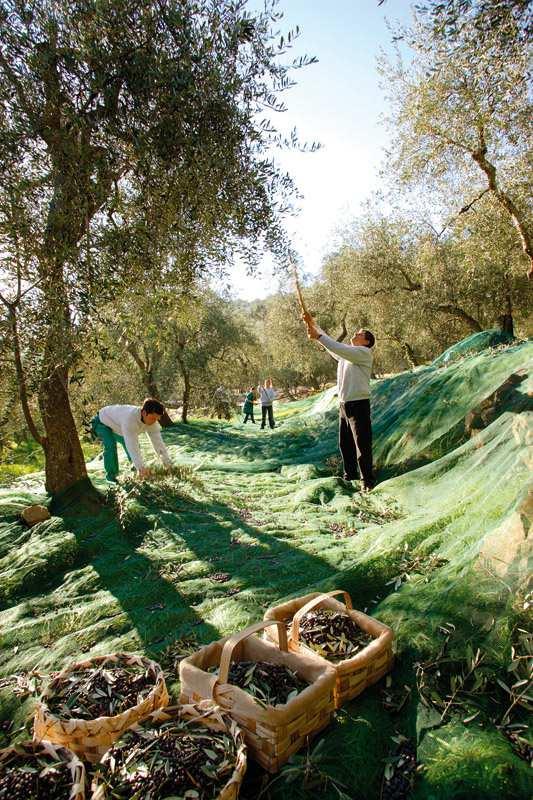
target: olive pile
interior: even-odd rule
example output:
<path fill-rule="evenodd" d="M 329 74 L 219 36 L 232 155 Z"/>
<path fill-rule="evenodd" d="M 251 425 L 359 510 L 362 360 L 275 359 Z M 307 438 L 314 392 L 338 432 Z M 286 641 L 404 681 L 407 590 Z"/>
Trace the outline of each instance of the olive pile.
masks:
<path fill-rule="evenodd" d="M 328 609 L 320 609 L 306 613 L 300 620 L 300 640 L 321 656 L 332 662 L 336 662 L 354 657 L 361 650 L 373 641 L 373 637 L 361 629 L 349 614 Z"/>
<path fill-rule="evenodd" d="M 154 675 L 152 669 L 146 669 L 139 665 L 120 661 L 116 662 L 107 662 L 103 665 L 75 670 L 54 681 L 46 701 L 49 711 L 59 717 L 89 720 L 102 716 L 111 716 L 121 713 L 145 699 L 154 686 Z"/>
<path fill-rule="evenodd" d="M 0 800 L 68 800 L 72 787 L 72 776 L 68 765 L 64 763 L 52 764 L 44 759 L 33 759 L 24 761 L 23 757 L 19 757 L 0 773 Z"/>
<path fill-rule="evenodd" d="M 195 790 L 198 800 L 209 800 L 217 796 L 233 772 L 236 761 L 236 748 L 231 738 L 222 732 L 206 731 L 205 726 L 172 722 L 162 723 L 158 728 L 144 728 L 129 731 L 108 751 L 99 768 L 98 781 L 106 786 L 107 795 L 117 800 L 149 797 L 153 800 L 177 796 L 182 797 L 188 790 Z"/>
<path fill-rule="evenodd" d="M 260 661 L 261 662 L 242 661 L 232 663 L 229 672 L 228 682 L 241 688 L 253 696 L 260 704 L 273 706 L 286 703 L 309 685 L 300 679 L 296 673 L 284 665 Z"/>

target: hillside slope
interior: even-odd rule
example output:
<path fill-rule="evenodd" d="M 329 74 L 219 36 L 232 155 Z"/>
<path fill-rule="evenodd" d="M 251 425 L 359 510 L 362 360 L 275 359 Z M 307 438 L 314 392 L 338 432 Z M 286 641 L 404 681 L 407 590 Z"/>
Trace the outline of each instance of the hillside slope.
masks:
<path fill-rule="evenodd" d="M 340 796 L 330 778 L 343 783 L 349 798 L 379 798 L 385 761 L 397 744 L 390 737 L 400 734 L 415 742 L 422 769 L 415 786 L 414 798 L 527 798 L 531 792 L 528 767 L 523 758 L 527 738 L 522 726 L 526 709 L 511 684 L 519 680 L 531 640 L 525 633 L 530 526 L 532 522 L 533 342 L 471 351 L 444 367 L 437 364 L 376 382 L 373 388 L 375 447 L 381 482 L 371 495 L 363 496 L 335 475 L 337 414 L 332 393 L 278 407 L 279 428 L 271 432 L 235 423 L 196 421 L 164 432 L 174 461 L 182 470 L 149 486 L 126 480 L 116 498 L 117 508 L 88 510 L 73 491 L 55 506 L 52 519 L 29 530 L 17 519 L 21 508 L 43 495 L 40 474 L 0 491 L 0 639 L 0 719 L 14 721 L 1 729 L 4 742 L 20 737 L 33 698 L 13 693 L 14 677 L 35 669 L 44 674 L 82 656 L 125 649 L 156 656 L 171 672 L 175 656 L 192 642 L 208 642 L 261 618 L 267 606 L 289 596 L 339 587 L 349 590 L 356 608 L 367 609 L 396 630 L 398 659 L 388 689 L 381 683 L 345 707 L 322 737 L 320 797 Z M 317 797 L 316 787 L 306 789 L 302 779 L 288 790 L 282 779 L 272 787 L 272 797 Z M 257 797 L 257 775 L 252 769 L 243 798 Z M 104 489 L 101 460 L 90 464 L 92 480 Z"/>

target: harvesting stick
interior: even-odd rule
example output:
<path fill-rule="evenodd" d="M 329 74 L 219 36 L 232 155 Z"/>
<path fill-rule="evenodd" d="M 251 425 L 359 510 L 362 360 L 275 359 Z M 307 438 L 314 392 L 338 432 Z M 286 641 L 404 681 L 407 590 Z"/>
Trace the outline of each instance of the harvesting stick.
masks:
<path fill-rule="evenodd" d="M 304 299 L 302 294 L 301 287 L 299 281 L 298 273 L 296 263 L 291 259 L 296 292 L 299 306 L 302 313 L 302 319 L 307 322 L 311 317 L 306 307 Z"/>

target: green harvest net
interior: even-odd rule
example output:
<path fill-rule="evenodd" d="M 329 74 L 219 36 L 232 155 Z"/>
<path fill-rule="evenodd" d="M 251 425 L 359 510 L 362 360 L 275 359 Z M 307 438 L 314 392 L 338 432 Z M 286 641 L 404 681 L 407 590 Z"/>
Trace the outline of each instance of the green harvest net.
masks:
<path fill-rule="evenodd" d="M 510 345 L 513 341 L 513 335 L 499 329 L 491 329 L 493 330 L 480 331 L 453 345 L 445 351 L 437 358 L 433 361 L 433 366 L 448 366 L 452 363 L 467 356 L 478 354 L 484 350 L 502 345 Z"/>
<path fill-rule="evenodd" d="M 0 491 L 0 681 L 0 719 L 14 721 L 0 730 L 5 743 L 19 736 L 33 699 L 13 692 L 12 674 L 55 671 L 73 659 L 120 650 L 148 653 L 168 666 L 168 647 L 179 653 L 180 641 L 209 642 L 261 619 L 269 604 L 314 590 L 347 589 L 356 608 L 366 609 L 396 630 L 398 653 L 389 691 L 407 698 L 396 711 L 384 704 L 383 681 L 344 707 L 320 739 L 319 791 L 300 780 L 289 788 L 282 777 L 272 788 L 271 797 L 336 798 L 341 782 L 349 798 L 379 798 L 385 761 L 395 746 L 390 737 L 401 733 L 418 743 L 417 758 L 425 766 L 415 785 L 414 798 L 529 798 L 529 767 L 492 720 L 503 713 L 507 698 L 497 679 L 506 683 L 516 629 L 523 629 L 532 505 L 529 499 L 532 465 L 532 343 L 498 344 L 474 351 L 457 344 L 461 356 L 445 366 L 433 364 L 373 384 L 373 419 L 379 487 L 367 496 L 338 478 L 336 401 L 332 391 L 275 408 L 277 427 L 273 432 L 241 423 L 198 420 L 166 430 L 164 435 L 177 469 L 174 475 L 140 487 L 127 477 L 119 493 L 118 508 L 91 509 L 75 489 L 55 505 L 53 518 L 28 530 L 17 517 L 24 506 L 42 499 L 42 474 L 31 475 Z M 483 657 L 481 673 L 488 686 L 475 705 L 454 708 L 441 725 L 435 710 L 424 705 L 416 665 L 437 657 L 447 637 L 447 669 L 459 671 L 479 648 Z M 105 491 L 101 459 L 88 465 L 92 482 Z M 244 786 L 242 798 L 257 797 L 254 783 Z M 524 723 L 519 706 L 514 721 Z M 478 710 L 472 723 L 462 722 Z M 177 691 L 176 675 L 169 683 Z"/>

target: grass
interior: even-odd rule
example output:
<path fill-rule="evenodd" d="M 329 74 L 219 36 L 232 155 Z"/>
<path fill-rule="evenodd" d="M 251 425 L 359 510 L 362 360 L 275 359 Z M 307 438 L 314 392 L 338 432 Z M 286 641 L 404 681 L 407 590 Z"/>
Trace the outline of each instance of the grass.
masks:
<path fill-rule="evenodd" d="M 378 799 L 386 760 L 396 746 L 392 737 L 400 733 L 416 742 L 422 768 L 413 797 L 529 798 L 526 763 L 497 726 L 510 702 L 497 680 L 507 681 L 515 630 L 526 623 L 516 598 L 525 596 L 530 475 L 527 446 L 532 417 L 527 378 L 533 346 L 528 343 L 494 351 L 484 350 L 443 368 L 429 367 L 381 381 L 373 389 L 375 445 L 382 482 L 372 494 L 363 496 L 336 477 L 336 412 L 331 392 L 280 407 L 278 429 L 263 432 L 237 422 L 194 421 L 164 431 L 176 469 L 172 475 L 158 474 L 154 483 L 139 485 L 126 476 L 108 505 L 96 514 L 85 509 L 82 496 L 30 531 L 17 518 L 24 505 L 43 499 L 39 475 L 21 479 L 0 491 L 0 646 L 0 720 L 15 720 L 11 727 L 0 726 L 0 744 L 23 737 L 33 697 L 14 694 L 9 676 L 37 669 L 43 676 L 77 658 L 121 650 L 147 653 L 168 665 L 171 690 L 179 690 L 174 664 L 192 642 L 209 642 L 261 619 L 267 606 L 310 591 L 346 588 L 356 608 L 366 609 L 396 630 L 398 656 L 387 693 L 408 698 L 397 712 L 387 706 L 383 681 L 344 707 L 324 734 L 316 769 L 311 755 L 296 762 L 296 785 L 278 780 L 263 796 L 281 799 L 297 785 L 301 798 L 336 798 L 339 787 L 352 798 Z M 420 663 L 432 663 L 443 649 L 443 628 L 449 632 L 442 683 L 431 687 L 446 704 L 452 677 L 464 673 L 469 652 L 481 651 L 485 689 L 473 699 L 460 691 L 442 722 L 438 701 L 420 685 Z M 483 430 L 470 437 L 464 420 L 483 401 L 494 396 L 494 414 Z M 266 784 L 260 772 L 251 768 L 242 797 L 252 800 Z M 88 465 L 93 483 L 106 490 L 100 460 Z M 527 710 L 520 702 L 513 710 L 512 723 L 522 724 Z M 474 708 L 480 712 L 472 723 L 463 724 Z"/>
<path fill-rule="evenodd" d="M 27 440 L 20 442 L 10 441 L 0 449 L 0 486 L 8 486 L 19 478 L 44 469 L 44 453 L 41 447 L 32 440 Z M 90 442 L 82 441 L 82 448 L 86 461 L 94 458 L 100 451 L 99 445 Z"/>

